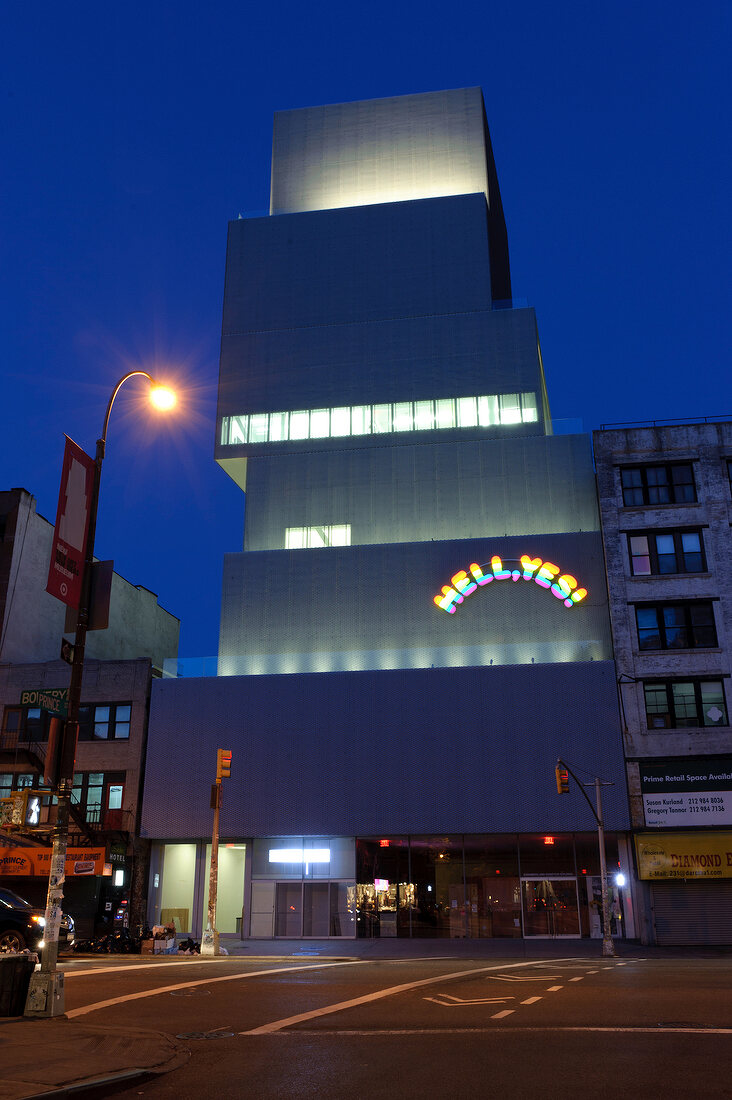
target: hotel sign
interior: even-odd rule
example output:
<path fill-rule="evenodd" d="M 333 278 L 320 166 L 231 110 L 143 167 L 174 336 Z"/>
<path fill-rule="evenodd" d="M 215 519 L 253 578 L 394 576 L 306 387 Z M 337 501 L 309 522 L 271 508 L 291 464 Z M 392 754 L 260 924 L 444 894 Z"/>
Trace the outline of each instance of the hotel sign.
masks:
<path fill-rule="evenodd" d="M 639 763 L 640 784 L 644 807 L 645 822 L 648 827 L 727 826 L 732 825 L 732 757 L 690 759 L 681 763 Z"/>
<path fill-rule="evenodd" d="M 635 836 L 635 843 L 639 878 L 646 881 L 676 879 L 732 879 L 732 832 L 640 834 Z"/>

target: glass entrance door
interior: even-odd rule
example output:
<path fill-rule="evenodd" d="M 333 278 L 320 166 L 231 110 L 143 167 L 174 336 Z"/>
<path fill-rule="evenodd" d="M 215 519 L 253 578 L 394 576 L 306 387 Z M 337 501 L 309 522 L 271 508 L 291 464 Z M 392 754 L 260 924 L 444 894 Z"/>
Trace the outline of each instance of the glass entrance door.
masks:
<path fill-rule="evenodd" d="M 556 937 L 577 937 L 581 936 L 576 877 L 556 878 L 546 878 L 538 876 L 522 878 L 522 901 L 524 928 L 524 936 L 541 938 Z"/>

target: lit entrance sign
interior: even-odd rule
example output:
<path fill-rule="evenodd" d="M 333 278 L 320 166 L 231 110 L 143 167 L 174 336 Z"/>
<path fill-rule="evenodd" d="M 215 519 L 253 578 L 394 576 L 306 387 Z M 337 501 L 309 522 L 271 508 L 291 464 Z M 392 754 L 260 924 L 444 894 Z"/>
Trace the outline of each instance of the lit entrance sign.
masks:
<path fill-rule="evenodd" d="M 494 554 L 489 565 L 470 564 L 469 572 L 462 570 L 451 577 L 451 584 L 442 586 L 442 592 L 434 597 L 434 604 L 451 614 L 455 613 L 457 605 L 478 588 L 493 582 L 510 579 L 515 582 L 519 580 L 533 581 L 541 587 L 547 589 L 569 609 L 587 596 L 587 589 L 578 586 L 576 578 L 568 573 L 562 574 L 560 567 L 548 561 L 523 555 L 518 559 L 506 559 L 505 566 L 503 559 Z"/>
<path fill-rule="evenodd" d="M 269 849 L 269 863 L 305 864 L 314 863 L 330 863 L 330 849 L 326 848 L 320 849 L 312 849 L 293 848 L 289 849 Z"/>

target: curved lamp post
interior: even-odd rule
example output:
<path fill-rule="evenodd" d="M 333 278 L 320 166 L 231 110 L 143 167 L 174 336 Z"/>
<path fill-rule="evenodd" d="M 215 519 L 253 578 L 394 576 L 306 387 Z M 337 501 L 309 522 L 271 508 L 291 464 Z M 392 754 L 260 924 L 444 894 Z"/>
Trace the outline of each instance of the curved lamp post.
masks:
<path fill-rule="evenodd" d="M 105 415 L 101 437 L 97 440 L 92 488 L 89 500 L 89 521 L 75 634 L 74 652 L 68 695 L 67 711 L 59 754 L 60 766 L 57 791 L 58 805 L 53 837 L 53 847 L 46 905 L 44 943 L 41 970 L 33 975 L 25 1008 L 25 1016 L 55 1016 L 64 1014 L 64 997 L 63 974 L 57 971 L 58 943 L 58 928 L 61 916 L 69 815 L 81 696 L 86 636 L 89 622 L 91 583 L 101 470 L 106 448 L 106 439 L 112 407 L 123 384 L 133 377 L 145 377 L 151 386 L 150 397 L 154 406 L 163 411 L 171 409 L 176 404 L 176 396 L 170 389 L 157 383 L 149 373 L 141 370 L 129 371 L 118 381 L 111 395 Z"/>

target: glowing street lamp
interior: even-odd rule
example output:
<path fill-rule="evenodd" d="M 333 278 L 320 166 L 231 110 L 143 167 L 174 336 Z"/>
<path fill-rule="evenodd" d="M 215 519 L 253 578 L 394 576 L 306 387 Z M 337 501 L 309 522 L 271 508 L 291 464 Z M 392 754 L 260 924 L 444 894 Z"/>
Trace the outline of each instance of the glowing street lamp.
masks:
<path fill-rule="evenodd" d="M 92 571 L 101 471 L 106 448 L 106 440 L 110 416 L 117 395 L 123 384 L 133 377 L 144 377 L 150 385 L 150 398 L 153 405 L 161 411 L 171 410 L 176 404 L 176 394 L 142 369 L 129 372 L 119 380 L 113 390 L 107 407 L 101 437 L 97 440 L 92 487 L 88 502 L 89 522 L 81 580 L 81 592 L 78 607 L 67 711 L 59 754 L 60 767 L 57 788 L 58 805 L 54 836 L 45 915 L 44 947 L 40 972 L 33 973 L 25 1008 L 25 1016 L 55 1016 L 64 1014 L 64 995 L 63 974 L 57 971 L 58 931 L 61 914 L 68 833 L 69 809 L 72 788 L 86 639 L 89 621 Z"/>

